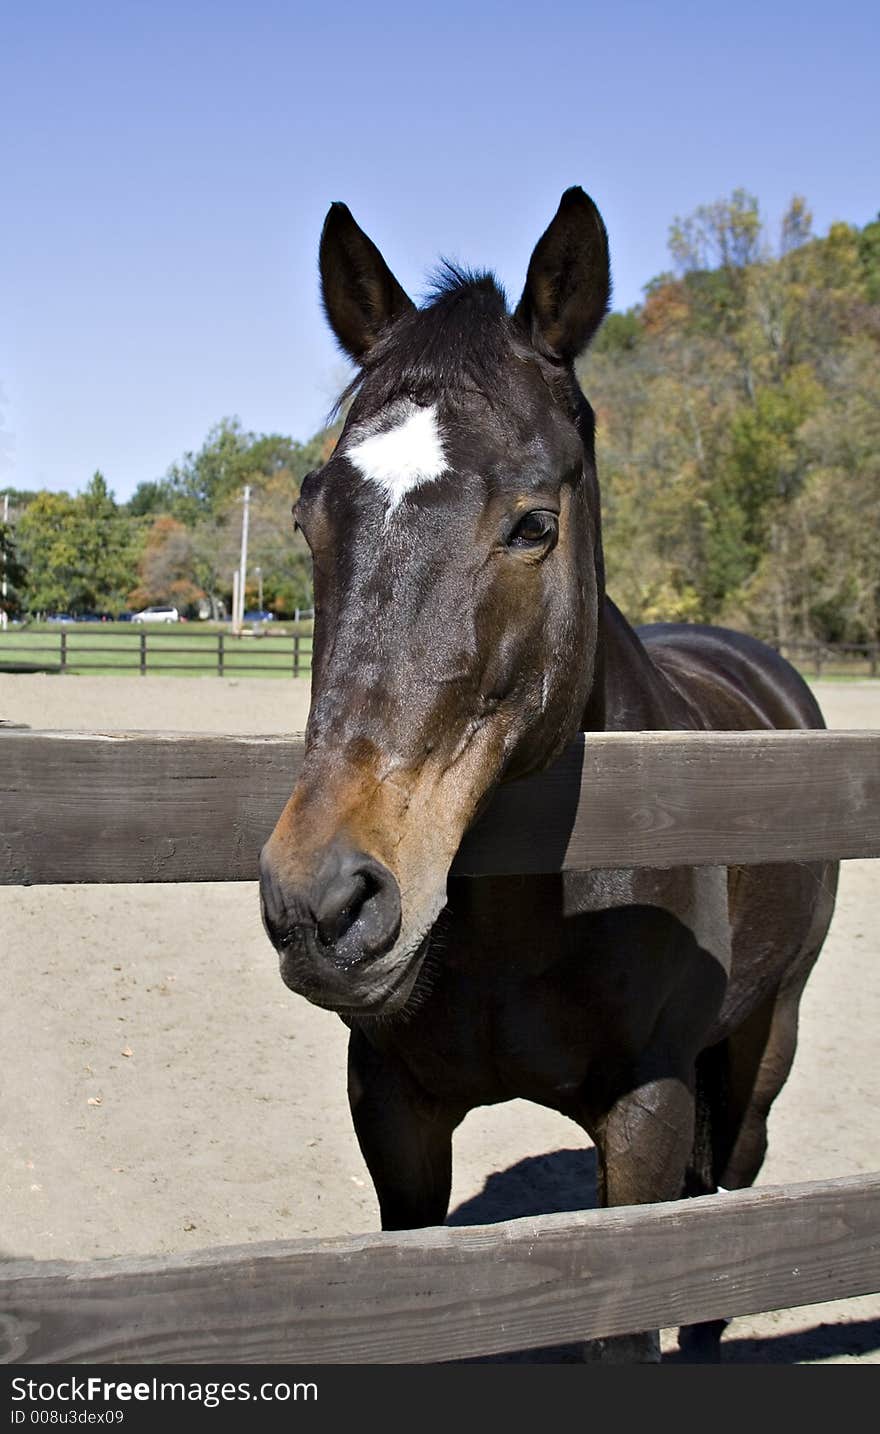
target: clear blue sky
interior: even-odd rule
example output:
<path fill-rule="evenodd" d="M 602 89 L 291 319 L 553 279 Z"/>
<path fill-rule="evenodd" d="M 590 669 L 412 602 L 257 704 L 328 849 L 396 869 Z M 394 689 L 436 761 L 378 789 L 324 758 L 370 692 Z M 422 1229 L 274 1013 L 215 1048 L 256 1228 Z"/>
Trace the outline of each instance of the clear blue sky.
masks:
<path fill-rule="evenodd" d="M 773 230 L 793 192 L 807 196 L 820 234 L 837 218 L 863 226 L 880 208 L 880 23 L 876 0 L 714 3 L 677 0 L 448 1 L 434 8 L 391 0 L 286 0 L 103 0 L 7 0 L 0 39 L 0 117 L 4 139 L 0 194 L 0 484 L 77 491 L 99 466 L 120 500 L 202 442 L 211 424 L 235 413 L 249 429 L 308 437 L 321 425 L 345 371 L 321 316 L 316 279 L 317 237 L 329 202 L 344 199 L 415 297 L 440 254 L 494 270 L 516 299 L 532 248 L 567 186 L 581 183 L 596 199 L 609 227 L 617 308 L 637 303 L 645 282 L 668 265 L 666 238 L 671 219 L 742 186 L 756 194 Z"/>

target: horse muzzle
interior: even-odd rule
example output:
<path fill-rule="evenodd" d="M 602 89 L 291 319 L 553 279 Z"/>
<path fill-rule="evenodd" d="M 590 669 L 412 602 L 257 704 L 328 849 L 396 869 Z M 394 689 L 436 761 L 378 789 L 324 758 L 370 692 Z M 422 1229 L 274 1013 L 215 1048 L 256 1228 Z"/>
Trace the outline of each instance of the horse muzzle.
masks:
<path fill-rule="evenodd" d="M 311 865 L 311 872 L 281 871 L 267 843 L 260 858 L 260 893 L 264 926 L 279 955 L 280 974 L 288 987 L 316 1004 L 347 1014 L 390 1012 L 406 1002 L 415 980 L 420 953 L 397 950 L 402 918 L 400 890 L 394 874 L 375 857 L 338 842 L 326 848 Z"/>

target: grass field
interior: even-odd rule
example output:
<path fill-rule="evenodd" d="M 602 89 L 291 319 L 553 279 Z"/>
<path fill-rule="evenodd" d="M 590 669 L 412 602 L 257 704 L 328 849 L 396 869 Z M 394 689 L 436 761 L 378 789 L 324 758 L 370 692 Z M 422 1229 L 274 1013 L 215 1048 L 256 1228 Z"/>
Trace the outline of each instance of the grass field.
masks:
<path fill-rule="evenodd" d="M 64 672 L 68 674 L 146 675 L 187 676 L 238 675 L 276 677 L 308 676 L 311 666 L 312 624 L 291 624 L 270 633 L 247 630 L 237 637 L 225 625 L 201 623 L 154 627 L 124 623 L 73 623 L 69 624 L 34 624 L 0 633 L 0 671 Z"/>

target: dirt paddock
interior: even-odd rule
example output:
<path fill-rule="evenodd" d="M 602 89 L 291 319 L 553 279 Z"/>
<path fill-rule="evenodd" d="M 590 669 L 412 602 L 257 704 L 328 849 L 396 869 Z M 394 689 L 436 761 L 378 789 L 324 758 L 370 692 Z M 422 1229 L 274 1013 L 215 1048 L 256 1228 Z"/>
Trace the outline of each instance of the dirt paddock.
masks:
<path fill-rule="evenodd" d="M 71 1258 L 168 1252 L 289 1237 L 352 1234 L 379 1228 L 375 1199 L 349 1120 L 345 1091 L 346 1032 L 340 1021 L 286 992 L 260 922 L 256 886 L 250 884 L 0 888 L 0 934 L 5 992 L 0 1018 L 3 1112 L 1 1257 Z M 800 1042 L 792 1074 L 770 1117 L 770 1151 L 759 1183 L 775 1185 L 880 1171 L 880 1060 L 880 947 L 877 863 L 845 862 L 832 930 L 803 1001 Z M 256 680 L 50 677 L 0 675 L 0 719 L 44 728 L 189 730 L 265 733 L 301 731 L 309 703 L 306 683 Z M 577 1126 L 525 1102 L 474 1111 L 456 1133 L 451 1223 L 469 1224 L 587 1206 L 593 1201 L 593 1155 Z M 725 1359 L 745 1363 L 880 1363 L 880 1295 L 734 1320 L 725 1337 Z M 880 730 L 880 682 L 815 684 L 829 726 Z M 673 1333 L 663 1332 L 666 1358 L 675 1359 Z M 519 1357 L 563 1359 L 561 1351 Z"/>

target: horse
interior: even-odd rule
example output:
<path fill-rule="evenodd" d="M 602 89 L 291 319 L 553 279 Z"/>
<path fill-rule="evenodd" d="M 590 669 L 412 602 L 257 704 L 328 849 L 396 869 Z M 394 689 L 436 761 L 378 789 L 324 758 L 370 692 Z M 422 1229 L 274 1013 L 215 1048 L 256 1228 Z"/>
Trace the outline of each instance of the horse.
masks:
<path fill-rule="evenodd" d="M 631 626 L 606 591 L 593 413 L 573 370 L 609 310 L 608 233 L 593 199 L 573 186 L 533 250 L 521 299 L 512 312 L 493 273 L 443 266 L 422 306 L 415 305 L 345 204 L 333 203 L 321 229 L 319 264 L 323 308 L 340 347 L 357 365 L 339 442 L 326 464 L 305 478 L 292 512 L 314 559 L 315 609 L 311 701 L 299 778 L 260 856 L 260 912 L 287 988 L 340 1016 L 347 1027 L 350 1113 L 386 1231 L 443 1224 L 450 1199 L 453 1131 L 472 1108 L 520 1097 L 562 1113 L 581 1126 L 596 1148 L 598 1201 L 605 1206 L 672 1200 L 750 1186 L 765 1157 L 768 1115 L 795 1055 L 799 999 L 832 919 L 837 863 L 610 870 L 473 878 L 449 872 L 459 845 L 498 787 L 548 768 L 578 733 L 823 728 L 822 713 L 805 681 L 779 654 L 747 634 L 697 623 Z M 680 1329 L 683 1357 L 717 1363 L 725 1320 Z M 602 1345 L 604 1359 L 658 1361 L 658 1330 Z"/>

